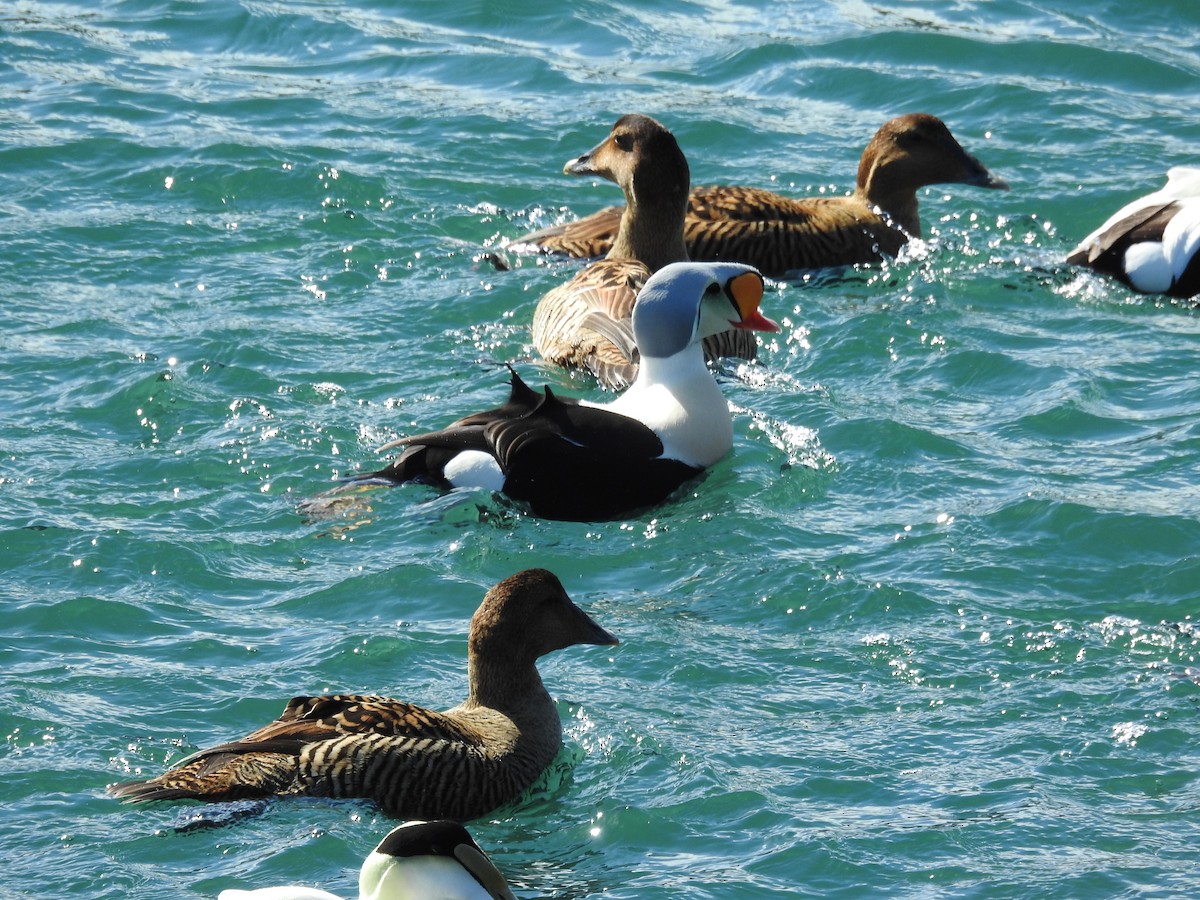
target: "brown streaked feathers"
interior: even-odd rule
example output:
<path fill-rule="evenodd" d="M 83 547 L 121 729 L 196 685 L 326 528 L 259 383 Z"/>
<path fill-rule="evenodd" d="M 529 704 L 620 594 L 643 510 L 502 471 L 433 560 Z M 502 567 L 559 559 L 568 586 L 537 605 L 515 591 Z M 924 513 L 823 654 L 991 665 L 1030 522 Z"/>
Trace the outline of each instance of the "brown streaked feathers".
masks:
<path fill-rule="evenodd" d="M 545 689 L 535 666 L 538 656 L 579 643 L 616 644 L 616 639 L 573 604 L 552 572 L 532 568 L 505 579 L 491 589 L 472 619 L 468 655 L 469 696 L 463 703 L 443 713 L 379 696 L 343 695 L 293 698 L 276 720 L 239 740 L 200 751 L 158 777 L 109 786 L 112 794 L 128 801 L 192 799 L 216 801 L 291 795 L 370 798 L 387 814 L 412 818 L 470 820 L 516 798 L 549 764 L 561 745 L 561 727 L 556 706 Z"/>
<path fill-rule="evenodd" d="M 894 118 L 880 128 L 861 156 L 855 190 L 851 196 L 793 199 L 760 188 L 729 186 L 696 187 L 691 193 L 684 225 L 684 239 L 690 259 L 735 261 L 755 266 L 769 277 L 785 277 L 789 272 L 874 261 L 895 255 L 911 237 L 921 236 L 916 190 L 936 183 L 961 183 L 988 188 L 1007 188 L 1007 184 L 994 176 L 959 144 L 942 121 L 931 115 L 911 114 Z M 517 239 L 513 244 L 535 244 L 547 251 L 592 258 L 608 252 L 622 207 L 609 207 L 582 219 L 543 229 Z"/>
<path fill-rule="evenodd" d="M 615 212 L 603 259 L 593 262 L 566 283 L 550 290 L 539 302 L 533 318 L 532 339 L 540 354 L 550 363 L 591 371 L 605 388 L 616 389 L 629 385 L 636 376 L 639 358 L 629 321 L 638 292 L 650 275 L 669 263 L 688 260 L 683 241 L 683 223 L 689 184 L 688 164 L 673 135 L 663 125 L 644 115 L 626 115 L 615 123 L 608 137 L 589 152 L 565 164 L 564 173 L 579 175 L 595 174 L 616 182 L 626 196 L 626 206 L 610 208 Z M 705 357 L 736 356 L 753 360 L 758 348 L 752 333 L 730 331 L 704 340 Z"/>

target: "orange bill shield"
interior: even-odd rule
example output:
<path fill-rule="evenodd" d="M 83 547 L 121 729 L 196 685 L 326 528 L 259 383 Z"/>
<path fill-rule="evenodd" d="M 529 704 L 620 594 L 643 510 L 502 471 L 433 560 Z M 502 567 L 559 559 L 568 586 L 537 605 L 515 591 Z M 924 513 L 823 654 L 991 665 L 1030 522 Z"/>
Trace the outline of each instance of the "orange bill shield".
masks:
<path fill-rule="evenodd" d="M 732 277 L 725 285 L 725 291 L 736 307 L 740 316 L 740 321 L 732 323 L 735 328 L 773 332 L 780 332 L 780 326 L 760 313 L 759 308 L 764 292 L 764 282 L 762 277 L 756 270 Z"/>

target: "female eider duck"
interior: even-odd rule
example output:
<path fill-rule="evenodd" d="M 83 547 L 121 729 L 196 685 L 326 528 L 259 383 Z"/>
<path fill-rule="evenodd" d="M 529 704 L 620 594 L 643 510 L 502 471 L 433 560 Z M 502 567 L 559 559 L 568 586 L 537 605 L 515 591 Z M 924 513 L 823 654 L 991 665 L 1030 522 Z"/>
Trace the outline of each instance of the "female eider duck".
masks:
<path fill-rule="evenodd" d="M 529 569 L 506 578 L 489 590 L 472 618 L 468 644 L 468 698 L 445 713 L 378 696 L 345 695 L 293 697 L 277 720 L 241 739 L 196 753 L 156 778 L 110 785 L 110 793 L 129 802 L 190 799 L 212 802 L 297 795 L 372 799 L 385 814 L 408 818 L 470 820 L 516 799 L 549 765 L 561 747 L 561 726 L 556 705 L 545 689 L 535 664 L 539 656 L 577 644 L 615 645 L 619 641 L 573 603 L 554 574 L 544 569 Z"/>
<path fill-rule="evenodd" d="M 516 900 L 505 878 L 461 824 L 446 820 L 408 822 L 393 829 L 366 858 L 360 870 L 358 900 Z M 300 886 L 283 886 L 252 890 L 226 889 L 219 894 L 218 900 L 342 900 L 337 895 L 321 890 Z"/>
<path fill-rule="evenodd" d="M 684 241 L 691 260 L 731 260 L 755 266 L 768 277 L 782 277 L 797 271 L 870 262 L 896 255 L 911 237 L 922 236 L 916 191 L 933 184 L 960 183 L 992 189 L 1008 189 L 1007 183 L 991 174 L 977 159 L 966 152 L 941 120 L 929 114 L 909 114 L 892 119 L 878 130 L 861 157 L 855 190 L 851 196 L 795 199 L 753 187 L 723 186 L 697 187 L 691 192 L 684 225 Z M 548 251 L 588 257 L 605 253 L 623 213 L 621 207 L 609 207 L 581 220 L 547 228 L 517 239 L 513 244 L 532 243 Z"/>
<path fill-rule="evenodd" d="M 535 515 L 555 519 L 582 521 L 611 519 L 662 502 L 680 486 L 723 457 L 732 448 L 732 424 L 728 405 L 705 361 L 699 341 L 729 328 L 777 331 L 778 326 L 759 312 L 764 285 L 761 275 L 750 267 L 725 263 L 672 263 L 651 276 L 642 290 L 632 313 L 632 333 L 642 354 L 636 381 L 614 401 L 600 404 L 556 396 L 547 385 L 541 393 L 531 389 L 513 371 L 509 400 L 500 407 L 460 419 L 443 430 L 398 440 L 380 449 L 403 446 L 408 448 L 387 468 L 355 477 L 321 497 L 329 498 L 363 483 L 429 483 L 441 488 L 474 487 L 499 492 L 526 504 Z M 320 508 L 321 496 L 308 509 Z"/>
<path fill-rule="evenodd" d="M 642 115 L 626 115 L 616 122 L 607 138 L 587 153 L 566 163 L 564 173 L 575 175 L 597 175 L 615 182 L 623 191 L 627 205 L 615 216 L 606 257 L 584 268 L 569 281 L 547 292 L 537 304 L 532 325 L 532 339 L 541 356 L 554 364 L 591 371 L 604 387 L 616 390 L 633 382 L 639 360 L 637 344 L 631 332 L 630 319 L 637 294 L 650 275 L 670 263 L 688 260 L 682 234 L 689 186 L 689 166 L 672 133 L 653 118 Z M 758 344 L 750 332 L 728 330 L 704 339 L 705 355 L 710 359 L 726 356 L 754 359 Z"/>
<path fill-rule="evenodd" d="M 1200 168 L 1179 166 L 1169 169 L 1167 184 L 1160 190 L 1135 200 L 1120 209 L 1078 245 L 1067 258 L 1067 262 L 1113 275 L 1136 291 L 1190 299 L 1200 293 Z"/>

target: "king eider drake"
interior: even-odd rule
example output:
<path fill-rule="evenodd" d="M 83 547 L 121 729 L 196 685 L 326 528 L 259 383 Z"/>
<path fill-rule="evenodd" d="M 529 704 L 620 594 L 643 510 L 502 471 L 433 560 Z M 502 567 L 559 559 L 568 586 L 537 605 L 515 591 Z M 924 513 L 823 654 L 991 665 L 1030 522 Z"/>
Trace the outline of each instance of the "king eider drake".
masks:
<path fill-rule="evenodd" d="M 685 249 L 692 260 L 730 260 L 755 266 L 768 277 L 782 277 L 797 271 L 870 262 L 896 255 L 910 238 L 922 236 L 916 191 L 933 184 L 958 183 L 994 189 L 1007 189 L 1007 183 L 991 174 L 977 159 L 966 152 L 941 120 L 929 114 L 910 114 L 892 119 L 880 128 L 862 154 L 855 189 L 851 196 L 793 199 L 760 188 L 732 186 L 697 187 L 691 192 L 684 225 Z M 514 240 L 513 244 L 533 243 L 548 251 L 592 258 L 607 252 L 623 210 L 611 206 L 581 220 L 547 228 Z"/>
<path fill-rule="evenodd" d="M 211 802 L 293 795 L 371 799 L 387 814 L 405 818 L 470 820 L 516 799 L 549 765 L 561 747 L 561 725 L 555 703 L 543 685 L 535 663 L 544 654 L 577 644 L 615 645 L 619 642 L 571 601 L 556 576 L 543 569 L 527 569 L 503 580 L 489 590 L 471 620 L 468 644 L 468 698 L 445 713 L 378 696 L 344 695 L 294 697 L 275 721 L 241 739 L 196 753 L 156 778 L 110 785 L 110 793 L 128 801 L 195 799 Z"/>
<path fill-rule="evenodd" d="M 444 429 L 396 441 L 380 449 L 402 446 L 408 448 L 387 468 L 359 476 L 305 504 L 308 512 L 315 513 L 334 497 L 364 483 L 428 483 L 444 489 L 464 487 L 483 488 L 522 502 L 536 515 L 554 519 L 585 521 L 612 519 L 661 502 L 683 484 L 723 457 L 732 448 L 732 424 L 728 406 L 704 359 L 700 339 L 729 328 L 777 331 L 778 326 L 758 312 L 765 284 L 756 269 L 733 264 L 674 263 L 649 278 L 634 307 L 631 329 L 641 351 L 641 366 L 634 384 L 612 402 L 599 404 L 557 396 L 547 385 L 540 393 L 531 389 L 513 372 L 509 400 L 497 408 L 462 418 Z"/>
<path fill-rule="evenodd" d="M 630 318 L 637 294 L 650 275 L 669 263 L 688 260 L 682 236 L 689 184 L 689 166 L 672 133 L 653 118 L 642 115 L 625 115 L 615 123 L 607 138 L 587 153 L 566 163 L 564 173 L 580 176 L 597 175 L 617 183 L 625 195 L 626 205 L 614 218 L 607 255 L 578 272 L 571 280 L 546 292 L 535 309 L 531 333 L 536 350 L 550 363 L 590 371 L 606 389 L 620 389 L 634 381 L 639 359 L 637 345 L 631 333 Z M 750 332 L 728 330 L 704 339 L 705 355 L 710 359 L 726 356 L 754 359 L 758 344 Z"/>
<path fill-rule="evenodd" d="M 394 828 L 365 859 L 360 870 L 358 900 L 515 900 L 505 878 L 460 823 L 444 820 L 430 822 L 412 821 Z M 219 894 L 218 900 L 342 900 L 337 895 L 321 890 L 299 886 L 283 886 L 253 890 L 227 889 Z"/>
<path fill-rule="evenodd" d="M 1068 263 L 1089 267 L 1115 276 L 1134 290 L 1144 293 L 1155 293 L 1190 299 L 1200 293 L 1200 168 L 1179 166 L 1169 169 L 1167 184 L 1160 190 L 1135 200 L 1120 209 L 1079 244 L 1067 258 Z"/>

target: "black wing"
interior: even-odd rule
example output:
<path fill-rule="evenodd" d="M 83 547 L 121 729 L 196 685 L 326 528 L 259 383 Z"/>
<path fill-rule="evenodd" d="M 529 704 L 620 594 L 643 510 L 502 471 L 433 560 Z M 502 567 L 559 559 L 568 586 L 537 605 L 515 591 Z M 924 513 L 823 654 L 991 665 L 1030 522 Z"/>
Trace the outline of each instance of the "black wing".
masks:
<path fill-rule="evenodd" d="M 1086 266 L 1124 278 L 1124 253 L 1131 245 L 1147 241 L 1161 240 L 1164 229 L 1179 209 L 1179 203 L 1171 201 L 1163 204 L 1154 204 L 1138 210 L 1115 223 L 1086 245 L 1078 248 L 1067 258 L 1067 263 Z"/>
<path fill-rule="evenodd" d="M 514 369 L 509 365 L 511 390 L 508 400 L 498 407 L 461 418 L 443 429 L 402 439 L 395 442 L 395 446 L 406 446 L 406 450 L 388 466 L 378 471 L 355 476 L 354 481 L 385 481 L 397 483 L 412 481 L 431 484 L 444 488 L 448 487 L 443 475 L 445 467 L 454 456 L 465 450 L 492 451 L 484 431 L 490 424 L 519 418 L 537 408 L 542 399 L 541 395 L 529 388 Z"/>
<path fill-rule="evenodd" d="M 504 494 L 528 504 L 534 514 L 548 518 L 579 521 L 608 520 L 659 503 L 703 470 L 676 460 L 662 458 L 663 444 L 651 428 L 632 418 L 556 396 L 547 386 L 542 394 L 531 390 L 513 370 L 510 397 L 501 406 L 460 419 L 443 429 L 397 441 L 407 448 L 391 465 L 379 471 L 354 477 L 354 481 L 422 482 L 445 488 L 444 466 L 463 450 L 478 450 L 495 456 L 505 476 Z"/>
<path fill-rule="evenodd" d="M 505 475 L 504 492 L 514 499 L 526 502 L 535 514 L 549 518 L 580 521 L 611 519 L 661 502 L 701 470 L 677 460 L 662 458 L 663 446 L 656 433 L 639 421 L 607 410 L 560 399 L 547 387 L 539 406 L 519 418 L 495 422 L 485 427 L 486 437 Z"/>

